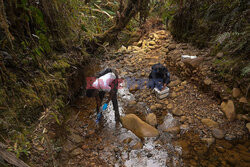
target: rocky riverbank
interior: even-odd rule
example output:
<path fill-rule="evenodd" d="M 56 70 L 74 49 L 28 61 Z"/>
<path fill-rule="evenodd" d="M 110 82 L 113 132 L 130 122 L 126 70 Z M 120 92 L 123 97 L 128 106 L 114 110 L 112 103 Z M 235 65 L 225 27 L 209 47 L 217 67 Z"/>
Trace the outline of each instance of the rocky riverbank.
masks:
<path fill-rule="evenodd" d="M 232 166 L 236 165 L 243 166 L 249 166 L 249 151 L 250 147 L 248 126 L 249 116 L 245 114 L 238 114 L 242 110 L 247 110 L 249 102 L 247 103 L 241 91 L 235 87 L 231 93 L 224 83 L 215 80 L 212 66 L 213 58 L 209 56 L 209 50 L 199 50 L 189 44 L 175 43 L 168 31 L 160 30 L 151 33 L 142 40 L 127 48 L 123 47 L 113 53 L 108 54 L 101 63 L 97 63 L 85 72 L 86 76 L 92 76 L 100 68 L 110 67 L 117 70 L 121 78 L 125 81 L 118 94 L 119 108 L 122 116 L 126 115 L 123 119 L 123 126 L 115 126 L 112 104 L 108 105 L 108 111 L 104 113 L 104 118 L 101 124 L 96 127 L 95 120 L 95 103 L 93 99 L 80 98 L 76 104 L 67 111 L 71 113 L 61 136 L 56 139 L 61 142 L 58 157 L 52 157 L 56 163 L 67 166 L 154 166 Z M 159 62 L 168 67 L 171 74 L 170 92 L 169 96 L 161 100 L 157 98 L 153 92 L 145 87 L 145 81 L 148 77 L 152 65 Z M 198 56 L 194 60 L 182 59 L 181 55 Z M 49 138 L 56 138 L 50 130 Z M 152 138 L 143 138 L 146 136 L 155 136 Z M 151 135 L 145 132 L 152 132 Z"/>

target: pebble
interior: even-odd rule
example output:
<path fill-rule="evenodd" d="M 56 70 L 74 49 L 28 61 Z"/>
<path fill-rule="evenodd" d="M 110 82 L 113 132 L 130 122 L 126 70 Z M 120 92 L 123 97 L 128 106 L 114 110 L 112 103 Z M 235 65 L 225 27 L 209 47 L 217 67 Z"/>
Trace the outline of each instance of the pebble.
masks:
<path fill-rule="evenodd" d="M 215 139 L 213 138 L 202 138 L 201 140 L 207 143 L 208 147 L 211 147 L 209 146 L 215 142 Z"/>
<path fill-rule="evenodd" d="M 153 113 L 151 113 L 147 115 L 146 118 L 146 122 L 151 125 L 154 126 L 158 125 L 157 124 L 157 119 L 155 114 Z"/>
<path fill-rule="evenodd" d="M 246 129 L 247 127 L 249 134 L 250 132 L 250 123 L 247 123 L 246 125 Z"/>
<path fill-rule="evenodd" d="M 223 130 L 216 128 L 215 127 L 212 131 L 213 136 L 218 139 L 220 139 L 224 138 L 225 133 L 224 132 Z"/>
<path fill-rule="evenodd" d="M 167 105 L 168 110 L 169 109 L 172 109 L 173 107 L 173 103 L 172 105 L 171 103 Z"/>
<path fill-rule="evenodd" d="M 183 115 L 183 111 L 177 108 L 172 111 L 173 115 L 178 116 L 179 116 Z"/>
<path fill-rule="evenodd" d="M 123 142 L 125 144 L 129 144 L 132 140 L 133 139 L 129 137 L 129 138 L 124 139 Z"/>
<path fill-rule="evenodd" d="M 187 117 L 185 116 L 181 116 L 180 120 L 183 124 L 187 119 Z"/>
<path fill-rule="evenodd" d="M 240 92 L 241 93 L 239 88 L 233 88 L 232 93 L 233 97 L 236 98 L 240 96 Z"/>
<path fill-rule="evenodd" d="M 218 123 L 210 119 L 202 119 L 201 122 L 205 125 L 211 128 L 212 127 L 217 127 L 220 125 Z"/>
<path fill-rule="evenodd" d="M 247 104 L 248 103 L 246 98 L 245 97 L 241 97 L 239 100 L 240 103 L 244 103 Z"/>
<path fill-rule="evenodd" d="M 163 131 L 166 132 L 174 134 L 179 134 L 181 129 L 180 128 L 179 126 L 175 127 L 172 127 L 165 130 Z"/>
<path fill-rule="evenodd" d="M 132 150 L 136 150 L 141 149 L 143 148 L 143 144 L 141 142 L 137 142 L 136 144 L 132 146 Z"/>

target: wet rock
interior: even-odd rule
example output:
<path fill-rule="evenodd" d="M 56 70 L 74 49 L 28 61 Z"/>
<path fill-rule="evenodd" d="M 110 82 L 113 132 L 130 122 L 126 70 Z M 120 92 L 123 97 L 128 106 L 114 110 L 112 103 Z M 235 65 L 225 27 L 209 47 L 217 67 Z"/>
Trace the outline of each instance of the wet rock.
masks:
<path fill-rule="evenodd" d="M 138 47 L 141 47 L 142 45 L 142 40 L 140 40 L 137 44 Z"/>
<path fill-rule="evenodd" d="M 137 46 L 132 46 L 132 49 L 136 51 L 142 50 L 141 49 L 141 48 Z"/>
<path fill-rule="evenodd" d="M 164 108 L 161 106 L 163 105 L 158 103 L 154 105 L 157 107 L 155 108 L 159 109 Z"/>
<path fill-rule="evenodd" d="M 44 151 L 44 148 L 41 146 L 36 146 L 35 149 L 39 151 Z"/>
<path fill-rule="evenodd" d="M 150 107 L 151 111 L 155 111 L 155 110 L 163 108 L 162 107 L 162 105 L 160 104 L 156 104 L 151 106 Z"/>
<path fill-rule="evenodd" d="M 247 127 L 249 134 L 250 132 L 250 123 L 247 123 L 246 125 L 246 129 Z"/>
<path fill-rule="evenodd" d="M 118 52 L 126 52 L 127 50 L 128 49 L 124 46 L 120 46 L 122 47 L 118 49 Z"/>
<path fill-rule="evenodd" d="M 189 127 L 189 125 L 187 124 L 182 124 L 180 127 L 181 130 L 187 130 Z"/>
<path fill-rule="evenodd" d="M 178 95 L 174 92 L 172 92 L 170 96 L 170 97 L 174 98 Z"/>
<path fill-rule="evenodd" d="M 204 60 L 204 58 L 203 57 L 199 57 L 195 59 L 186 59 L 182 60 L 184 64 L 188 67 L 192 69 L 195 69 L 199 67 L 200 65 Z"/>
<path fill-rule="evenodd" d="M 119 75 L 122 77 L 125 77 L 128 73 L 127 72 L 123 72 Z"/>
<path fill-rule="evenodd" d="M 173 115 L 178 116 L 179 116 L 183 115 L 183 111 L 179 109 L 175 108 L 177 109 L 175 109 L 172 111 Z"/>
<path fill-rule="evenodd" d="M 138 103 L 134 100 L 133 100 L 129 102 L 129 105 L 132 106 L 136 105 Z"/>
<path fill-rule="evenodd" d="M 221 108 L 223 112 L 224 112 L 226 116 L 229 121 L 233 121 L 236 117 L 236 115 L 233 101 L 232 100 L 228 100 L 228 102 L 222 102 L 221 104 Z"/>
<path fill-rule="evenodd" d="M 177 85 L 181 83 L 182 82 L 178 79 L 174 81 L 171 81 L 168 86 L 171 87 L 177 86 Z"/>
<path fill-rule="evenodd" d="M 185 116 L 181 116 L 180 120 L 183 124 L 187 119 L 187 117 Z"/>
<path fill-rule="evenodd" d="M 233 88 L 232 93 L 233 97 L 236 98 L 240 96 L 240 92 L 241 93 L 239 88 Z"/>
<path fill-rule="evenodd" d="M 188 119 L 188 123 L 191 124 L 195 123 L 194 122 L 194 121 L 190 116 Z"/>
<path fill-rule="evenodd" d="M 216 54 L 217 59 L 218 58 L 222 58 L 224 54 L 222 53 L 224 52 L 220 52 Z"/>
<path fill-rule="evenodd" d="M 145 122 L 143 121 L 138 117 L 134 114 L 129 114 L 122 117 L 121 116 L 121 121 L 123 126 L 127 129 L 132 131 L 134 134 L 140 138 L 147 137 L 157 137 L 159 134 L 158 130 L 153 127 Z"/>
<path fill-rule="evenodd" d="M 173 104 L 171 103 L 167 105 L 168 110 L 169 109 L 172 109 L 173 108 Z"/>
<path fill-rule="evenodd" d="M 220 125 L 216 122 L 210 119 L 202 119 L 201 121 L 202 123 L 210 128 L 214 128 L 219 126 Z"/>
<path fill-rule="evenodd" d="M 240 103 L 244 103 L 247 104 L 248 103 L 246 98 L 245 97 L 241 97 L 239 100 Z"/>
<path fill-rule="evenodd" d="M 168 105 L 169 103 L 169 101 L 167 100 L 163 102 L 165 103 L 164 104 Z"/>
<path fill-rule="evenodd" d="M 184 81 L 180 84 L 183 86 L 185 86 L 187 83 L 187 81 Z"/>
<path fill-rule="evenodd" d="M 157 107 L 156 105 L 152 105 L 151 107 L 150 105 L 150 110 L 153 111 L 154 111 L 158 108 Z"/>
<path fill-rule="evenodd" d="M 76 155 L 82 154 L 83 152 L 84 151 L 80 148 L 76 148 L 78 149 L 75 149 L 70 153 L 75 156 Z"/>
<path fill-rule="evenodd" d="M 204 81 L 204 84 L 207 85 L 211 85 L 213 83 L 211 79 L 210 78 L 206 78 Z"/>
<path fill-rule="evenodd" d="M 236 117 L 236 119 L 241 120 L 241 121 L 244 120 L 249 122 L 250 121 L 250 117 L 249 117 L 246 115 L 241 114 L 237 114 Z"/>
<path fill-rule="evenodd" d="M 176 45 L 174 44 L 170 44 L 168 47 L 168 48 L 170 51 L 175 49 L 176 47 Z"/>
<path fill-rule="evenodd" d="M 226 134 L 225 137 L 226 140 L 231 141 L 236 139 L 236 136 L 231 134 Z"/>
<path fill-rule="evenodd" d="M 151 46 L 156 45 L 155 41 L 149 41 L 148 45 L 149 44 Z"/>
<path fill-rule="evenodd" d="M 156 126 L 157 124 L 157 119 L 155 114 L 153 113 L 151 113 L 147 115 L 146 120 L 147 123 L 153 126 Z"/>
<path fill-rule="evenodd" d="M 63 146 L 63 150 L 67 152 L 68 152 L 74 148 L 75 148 L 75 146 L 71 141 L 67 140 L 67 141 Z"/>
<path fill-rule="evenodd" d="M 130 92 L 134 92 L 138 90 L 139 89 L 139 85 L 135 84 L 136 85 L 131 85 L 129 89 Z"/>
<path fill-rule="evenodd" d="M 83 141 L 83 138 L 81 136 L 74 133 L 72 133 L 69 138 L 70 140 L 76 143 L 79 143 Z"/>
<path fill-rule="evenodd" d="M 224 138 L 225 133 L 224 132 L 223 130 L 216 128 L 215 127 L 212 131 L 213 136 L 218 139 L 220 139 Z"/>
<path fill-rule="evenodd" d="M 143 148 L 143 144 L 141 142 L 137 142 L 136 144 L 132 146 L 132 150 L 138 150 Z"/>
<path fill-rule="evenodd" d="M 207 142 L 207 146 L 210 147 L 210 145 L 214 143 L 215 141 L 215 139 L 213 138 L 202 138 L 201 140 L 205 142 L 206 144 Z"/>
<path fill-rule="evenodd" d="M 132 140 L 133 139 L 129 137 L 129 138 L 124 139 L 123 142 L 125 144 L 129 144 Z"/>
<path fill-rule="evenodd" d="M 166 132 L 170 133 L 175 134 L 175 135 L 180 133 L 180 127 L 178 126 L 176 127 L 171 127 L 167 129 L 164 130 L 164 132 Z"/>

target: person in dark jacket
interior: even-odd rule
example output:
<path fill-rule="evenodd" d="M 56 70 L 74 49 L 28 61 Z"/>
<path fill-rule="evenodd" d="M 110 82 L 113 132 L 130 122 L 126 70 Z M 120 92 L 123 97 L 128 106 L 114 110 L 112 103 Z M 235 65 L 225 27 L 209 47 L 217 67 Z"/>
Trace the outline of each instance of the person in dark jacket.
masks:
<path fill-rule="evenodd" d="M 160 90 L 164 89 L 167 85 L 168 84 L 170 83 L 170 73 L 169 73 L 167 68 L 161 64 L 159 62 L 158 64 L 154 64 L 152 67 L 151 73 L 150 73 L 149 77 L 148 88 L 154 89 L 155 87 L 159 89 Z"/>

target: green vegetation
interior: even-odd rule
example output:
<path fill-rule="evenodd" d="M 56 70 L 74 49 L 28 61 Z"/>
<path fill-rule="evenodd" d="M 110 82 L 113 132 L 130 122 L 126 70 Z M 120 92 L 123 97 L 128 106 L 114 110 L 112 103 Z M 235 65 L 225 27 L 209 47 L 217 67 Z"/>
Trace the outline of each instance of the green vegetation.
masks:
<path fill-rule="evenodd" d="M 21 0 L 0 0 L 0 135 L 0 141 L 4 142 L 8 145 L 9 149 L 24 159 L 30 156 L 31 150 L 33 131 L 41 116 L 48 114 L 50 118 L 44 122 L 44 124 L 53 122 L 59 126 L 63 126 L 65 113 L 63 111 L 65 107 L 73 98 L 76 93 L 71 91 L 81 91 L 80 86 L 76 88 L 69 84 L 69 80 L 74 77 L 77 69 L 87 63 L 90 57 L 89 54 L 95 52 L 95 55 L 102 53 L 111 42 L 110 33 L 117 41 L 118 37 L 121 42 L 127 42 L 132 31 L 135 31 L 140 22 L 145 21 L 148 3 L 144 0 L 133 1 L 129 0 L 123 2 L 104 0 L 106 1 L 95 0 L 91 1 L 71 0 L 67 1 L 63 0 L 43 1 Z M 140 15 L 136 14 L 140 11 Z"/>

